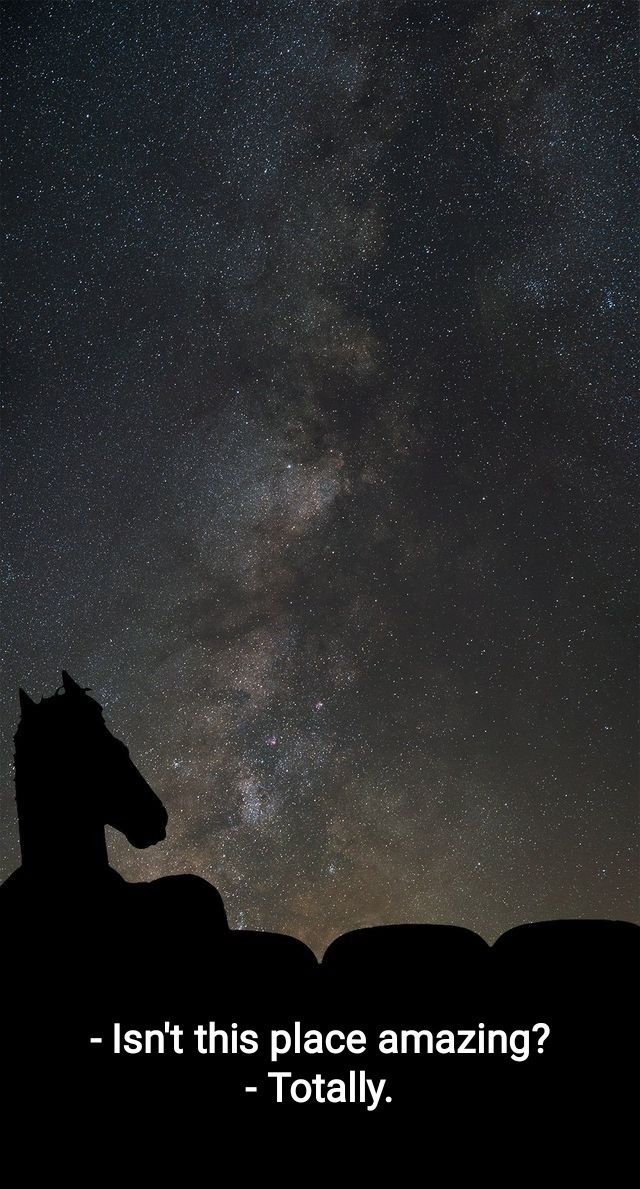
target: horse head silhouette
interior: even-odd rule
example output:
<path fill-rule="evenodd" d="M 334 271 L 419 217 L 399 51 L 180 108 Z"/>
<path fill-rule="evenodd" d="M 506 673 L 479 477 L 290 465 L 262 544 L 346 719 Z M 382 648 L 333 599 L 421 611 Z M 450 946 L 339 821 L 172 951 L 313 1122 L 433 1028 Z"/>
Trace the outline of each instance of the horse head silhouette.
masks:
<path fill-rule="evenodd" d="M 86 870 L 109 867 L 104 829 L 107 824 L 122 832 L 132 845 L 142 849 L 165 839 L 168 816 L 162 803 L 135 766 L 124 743 L 111 734 L 104 721 L 101 706 L 63 670 L 63 685 L 54 695 L 37 703 L 21 688 L 20 693 L 21 717 L 15 737 L 15 785 L 23 868 L 35 872 L 65 865 Z"/>

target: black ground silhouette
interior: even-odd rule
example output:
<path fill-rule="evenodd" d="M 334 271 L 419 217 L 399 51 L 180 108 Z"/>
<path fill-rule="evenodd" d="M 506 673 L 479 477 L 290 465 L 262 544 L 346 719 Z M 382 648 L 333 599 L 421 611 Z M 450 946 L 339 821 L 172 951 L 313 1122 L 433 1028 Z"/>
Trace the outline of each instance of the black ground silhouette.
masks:
<path fill-rule="evenodd" d="M 16 798 L 23 863 L 0 888 L 0 924 L 5 974 L 2 992 L 3 1066 L 16 1081 L 40 1079 L 44 1069 L 73 1071 L 76 1090 L 90 1086 L 92 1095 L 117 1092 L 118 1101 L 193 1119 L 205 1107 L 241 1117 L 302 1109 L 297 1101 L 275 1102 L 274 1070 L 289 1070 L 292 1079 L 342 1079 L 348 1087 L 351 1072 L 384 1081 L 387 1089 L 374 1110 L 359 1100 L 352 1109 L 382 1118 L 436 1115 L 448 1122 L 463 1103 L 477 1115 L 521 1103 L 593 1108 L 593 1082 L 620 1088 L 629 1071 L 640 928 L 616 921 L 555 921 L 512 928 L 491 947 L 468 929 L 434 925 L 387 925 L 348 933 L 332 942 L 320 964 L 305 944 L 284 935 L 229 930 L 220 894 L 206 881 L 189 875 L 129 884 L 108 866 L 104 829 L 107 822 L 122 831 L 134 847 L 149 846 L 164 838 L 168 814 L 130 759 L 126 746 L 108 732 L 99 704 L 65 672 L 60 692 L 36 704 L 21 690 L 21 718 L 15 739 Z M 197 1025 L 212 1023 L 230 1037 L 250 1028 L 262 1039 L 274 1028 L 293 1031 L 295 1020 L 306 1030 L 365 1031 L 367 1055 L 305 1051 L 287 1054 L 285 1063 L 270 1064 L 267 1043 L 255 1054 L 150 1053 L 143 1056 L 112 1052 L 113 1028 L 167 1031 L 168 1024 L 179 1024 L 189 1037 Z M 384 1030 L 410 1031 L 405 1054 L 381 1053 L 374 1042 Z M 333 1109 L 313 1092 L 306 1111 Z"/>

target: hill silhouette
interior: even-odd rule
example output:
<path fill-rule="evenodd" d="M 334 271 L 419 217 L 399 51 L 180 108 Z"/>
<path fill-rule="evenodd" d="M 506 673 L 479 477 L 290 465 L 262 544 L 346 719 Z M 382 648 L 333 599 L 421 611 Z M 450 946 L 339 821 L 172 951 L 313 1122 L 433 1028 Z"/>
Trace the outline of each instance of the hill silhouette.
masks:
<path fill-rule="evenodd" d="M 2 991 L 3 1063 L 18 1080 L 45 1069 L 75 1070 L 78 1085 L 116 1088 L 124 1103 L 141 1094 L 148 1108 L 170 1099 L 173 1111 L 200 1111 L 205 1100 L 217 1110 L 252 1114 L 288 1108 L 274 1104 L 269 1054 L 149 1055 L 139 1059 L 112 1054 L 113 1025 L 165 1032 L 170 1020 L 191 1031 L 206 1021 L 226 1033 L 231 1051 L 234 1031 L 282 1029 L 364 1031 L 369 1040 L 386 1030 L 409 1033 L 404 1053 L 369 1049 L 365 1057 L 316 1050 L 287 1053 L 286 1069 L 297 1078 L 348 1078 L 351 1070 L 365 1070 L 395 1087 L 388 1103 L 375 1109 L 407 1115 L 466 1100 L 485 1110 L 487 1093 L 505 1109 L 512 1096 L 551 1096 L 570 1083 L 572 1100 L 583 1102 L 594 1077 L 619 1085 L 629 1071 L 640 930 L 628 922 L 578 920 L 528 924 L 508 931 L 491 946 L 470 930 L 438 924 L 388 925 L 354 931 L 332 941 L 320 963 L 305 944 L 289 936 L 229 929 L 220 893 L 208 882 L 190 874 L 131 884 L 109 867 L 104 832 L 106 823 L 120 830 L 133 846 L 146 847 L 165 838 L 167 811 L 132 763 L 126 746 L 108 731 L 100 705 L 65 672 L 59 692 L 37 703 L 21 690 L 21 718 L 15 738 L 16 799 L 23 865 L 0 888 L 0 931 L 6 975 Z M 452 1055 L 462 1033 L 474 1033 L 459 1055 Z M 245 1091 L 248 1080 L 259 1090 Z"/>

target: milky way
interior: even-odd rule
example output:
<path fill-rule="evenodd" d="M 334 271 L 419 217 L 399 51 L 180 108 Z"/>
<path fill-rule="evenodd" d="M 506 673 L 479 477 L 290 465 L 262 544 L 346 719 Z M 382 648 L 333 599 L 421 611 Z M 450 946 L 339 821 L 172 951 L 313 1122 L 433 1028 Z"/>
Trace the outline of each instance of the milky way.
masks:
<path fill-rule="evenodd" d="M 630 3 L 460 3 L 337 2 L 21 3 L 4 4 L 6 310 L 4 384 L 3 552 L 2 873 L 19 861 L 11 783 L 18 684 L 37 697 L 54 691 L 63 665 L 102 701 L 107 719 L 171 812 L 167 843 L 140 853 L 111 833 L 111 861 L 130 879 L 190 870 L 210 878 L 223 893 L 232 925 L 287 930 L 319 948 L 344 929 L 393 920 L 466 924 L 490 938 L 520 921 L 561 916 L 634 917 L 637 857 L 634 526 L 636 465 L 631 356 L 635 254 L 631 158 L 636 7 Z"/>

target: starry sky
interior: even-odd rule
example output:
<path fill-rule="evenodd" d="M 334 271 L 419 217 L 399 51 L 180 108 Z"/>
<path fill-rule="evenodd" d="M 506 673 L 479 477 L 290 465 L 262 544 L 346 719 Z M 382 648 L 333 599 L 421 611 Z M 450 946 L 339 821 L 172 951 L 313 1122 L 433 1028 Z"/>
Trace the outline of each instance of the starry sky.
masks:
<path fill-rule="evenodd" d="M 111 862 L 131 880 L 193 870 L 220 888 L 232 925 L 288 931 L 319 949 L 344 929 L 392 921 L 446 922 L 471 927 L 490 939 L 522 921 L 569 915 L 637 918 L 636 480 L 632 340 L 635 250 L 631 157 L 635 75 L 635 3 L 579 0 L 407 2 L 403 0 L 238 0 L 9 2 L 3 4 L 5 310 L 2 599 L 3 645 L 1 876 L 19 862 L 11 770 L 19 683 L 35 698 L 54 692 L 63 665 L 103 703 L 107 721 L 170 809 L 168 840 L 141 853 L 110 832 Z"/>

